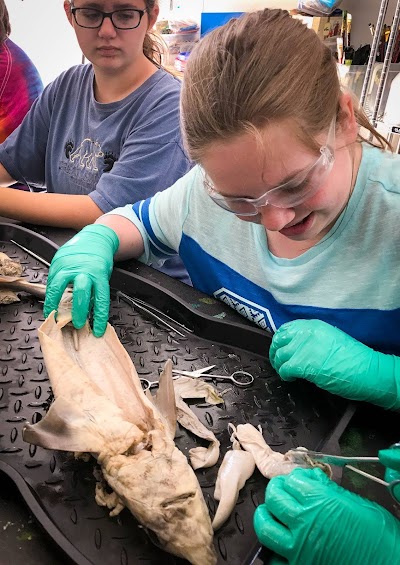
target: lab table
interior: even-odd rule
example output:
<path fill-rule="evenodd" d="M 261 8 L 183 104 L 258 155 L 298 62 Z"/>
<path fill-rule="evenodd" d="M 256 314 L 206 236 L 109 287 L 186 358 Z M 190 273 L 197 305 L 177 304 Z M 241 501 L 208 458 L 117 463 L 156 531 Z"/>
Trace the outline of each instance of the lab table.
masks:
<path fill-rule="evenodd" d="M 62 565 L 75 562 L 63 552 L 38 523 L 27 507 L 23 498 L 13 482 L 8 476 L 1 474 L 0 485 L 0 563 L 19 565 Z M 376 455 L 376 451 L 400 440 L 397 430 L 400 415 L 362 403 L 351 403 L 350 415 L 344 429 L 340 431 L 337 441 L 343 455 Z M 135 261 L 128 261 L 118 265 L 125 271 L 133 273 L 140 279 L 147 280 L 173 294 L 201 314 L 250 328 L 254 326 L 226 305 L 211 299 L 205 295 L 186 285 Z M 344 487 L 383 505 L 400 519 L 400 505 L 396 505 L 384 487 L 345 469 L 342 476 L 337 472 L 335 477 Z M 75 233 L 70 230 L 36 227 L 25 225 L 23 226 L 60 245 Z M 253 565 L 269 562 L 270 554 L 263 549 L 260 553 L 254 555 Z M 367 471 L 382 477 L 383 469 L 378 463 L 363 467 Z M 318 415 L 323 425 L 324 413 Z M 0 217 L 0 223 L 9 221 Z M 312 385 L 307 384 L 303 385 L 312 389 Z M 100 558 L 97 565 L 103 565 Z"/>

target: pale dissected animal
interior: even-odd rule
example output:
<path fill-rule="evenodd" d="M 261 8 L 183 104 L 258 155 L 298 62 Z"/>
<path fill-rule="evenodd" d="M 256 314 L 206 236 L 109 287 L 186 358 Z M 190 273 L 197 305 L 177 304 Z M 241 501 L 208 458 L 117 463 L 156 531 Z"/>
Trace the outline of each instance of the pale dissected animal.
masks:
<path fill-rule="evenodd" d="M 24 440 L 51 449 L 92 453 L 100 464 L 104 479 L 115 493 L 111 496 L 105 493 L 99 484 L 95 500 L 118 512 L 125 504 L 143 526 L 154 532 L 164 550 L 186 559 L 194 565 L 212 565 L 216 563 L 210 517 L 197 479 L 185 456 L 177 449 L 165 419 L 144 393 L 132 362 L 113 329 L 109 324 L 103 338 L 94 338 L 88 324 L 78 331 L 70 325 L 70 314 L 59 311 L 57 324 L 53 312 L 39 329 L 39 337 L 55 400 L 44 419 L 34 425 L 26 424 L 24 431 Z M 161 379 L 159 394 L 173 386 L 171 368 L 167 366 Z"/>
<path fill-rule="evenodd" d="M 5 254 L 0 252 L 0 304 L 8 304 L 18 302 L 19 298 L 16 293 L 18 291 L 24 291 L 44 300 L 46 287 L 42 284 L 32 283 L 28 282 L 25 278 L 21 276 L 23 271 L 21 264 L 13 260 Z"/>
<path fill-rule="evenodd" d="M 4 253 L 0 252 L 0 274 L 2 275 L 17 276 L 21 276 L 23 269 L 20 263 L 12 260 L 9 256 Z"/>
<path fill-rule="evenodd" d="M 307 450 L 291 450 L 284 454 L 272 450 L 265 441 L 260 430 L 249 424 L 241 424 L 236 427 L 229 423 L 233 446 L 232 450 L 226 452 L 218 473 L 215 490 L 214 497 L 219 503 L 212 525 L 215 530 L 219 529 L 229 517 L 232 512 L 237 501 L 239 492 L 243 487 L 245 483 L 252 475 L 256 466 L 263 476 L 269 479 L 278 475 L 289 474 L 295 467 L 312 467 L 319 466 L 329 477 L 333 476 L 329 465 L 312 461 L 307 455 Z"/>
<path fill-rule="evenodd" d="M 21 291 L 26 292 L 40 299 L 44 300 L 45 297 L 46 287 L 45 285 L 37 283 L 32 283 L 28 282 L 25 278 L 18 276 L 8 276 L 0 274 L 0 292 L 4 293 L 8 292 L 14 295 L 12 302 L 18 302 L 19 300 L 18 296 L 15 294 L 17 291 Z M 7 302 L 1 302 L 4 303 L 9 303 Z"/>
<path fill-rule="evenodd" d="M 213 432 L 204 426 L 190 408 L 183 400 L 189 398 L 202 398 L 210 404 L 218 404 L 223 403 L 223 399 L 218 394 L 213 386 L 199 379 L 195 379 L 188 377 L 181 377 L 174 381 L 175 397 L 177 413 L 177 419 L 180 425 L 199 437 L 210 442 L 209 447 L 197 447 L 189 449 L 189 457 L 192 467 L 196 469 L 211 467 L 217 463 L 220 451 L 220 443 L 215 436 Z"/>
<path fill-rule="evenodd" d="M 255 463 L 254 458 L 251 453 L 242 450 L 238 441 L 233 440 L 232 450 L 226 452 L 225 456 L 219 469 L 214 493 L 214 497 L 219 503 L 212 525 L 214 530 L 218 530 L 229 517 L 235 506 L 238 498 L 239 492 L 243 487 L 245 483 L 252 475 L 255 469 Z"/>
<path fill-rule="evenodd" d="M 239 424 L 236 429 L 231 423 L 229 426 L 232 432 L 231 440 L 237 440 L 243 449 L 251 453 L 254 458 L 257 467 L 263 476 L 269 479 L 278 475 L 283 475 L 288 474 L 295 468 L 300 466 L 305 467 L 320 467 L 330 478 L 332 475 L 330 465 L 312 461 L 306 454 L 307 450 L 304 450 L 304 456 L 298 455 L 302 452 L 291 450 L 284 454 L 274 451 L 270 447 L 265 441 L 260 431 L 250 424 Z"/>

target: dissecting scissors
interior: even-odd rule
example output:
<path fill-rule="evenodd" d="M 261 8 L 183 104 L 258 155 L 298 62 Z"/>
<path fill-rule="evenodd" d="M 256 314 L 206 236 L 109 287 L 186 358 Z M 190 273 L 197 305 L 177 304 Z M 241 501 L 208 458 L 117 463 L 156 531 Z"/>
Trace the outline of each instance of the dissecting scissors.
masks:
<path fill-rule="evenodd" d="M 246 371 L 240 370 L 235 371 L 230 375 L 219 375 L 209 374 L 207 373 L 216 366 L 214 365 L 192 371 L 188 371 L 175 369 L 172 370 L 174 380 L 182 376 L 185 376 L 193 378 L 201 378 L 205 380 L 213 380 L 213 379 L 226 381 L 230 381 L 237 386 L 241 388 L 245 388 L 251 385 L 254 381 L 254 376 Z M 143 390 L 147 390 L 158 386 L 160 381 L 150 381 L 141 377 L 140 379 Z"/>
<path fill-rule="evenodd" d="M 331 455 L 305 449 L 298 448 L 290 451 L 291 454 L 299 454 L 299 463 L 305 455 L 314 461 L 347 468 L 363 476 L 388 488 L 391 495 L 396 502 L 400 503 L 400 479 L 388 482 L 353 466 L 352 463 L 379 463 L 380 461 L 379 457 L 369 456 L 357 456 L 351 457 Z M 394 444 L 389 448 L 395 448 L 399 447 L 399 444 Z"/>

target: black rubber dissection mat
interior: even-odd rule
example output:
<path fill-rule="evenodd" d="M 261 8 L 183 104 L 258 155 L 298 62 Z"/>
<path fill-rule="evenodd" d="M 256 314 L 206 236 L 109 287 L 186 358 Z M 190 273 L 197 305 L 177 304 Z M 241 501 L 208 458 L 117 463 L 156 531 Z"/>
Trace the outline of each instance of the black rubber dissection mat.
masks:
<path fill-rule="evenodd" d="M 1 422 L 0 445 L 0 468 L 12 478 L 36 518 L 65 553 L 78 565 L 129 565 L 138 563 L 171 565 L 184 562 L 164 552 L 153 543 L 152 538 L 126 509 L 116 518 L 110 518 L 106 509 L 97 506 L 94 499 L 94 477 L 95 461 L 75 461 L 70 454 L 45 450 L 22 441 L 22 429 L 25 421 L 37 422 L 44 416 L 51 401 L 51 391 L 37 336 L 37 329 L 43 320 L 42 303 L 22 293 L 20 303 L 0 307 L 0 414 Z M 207 325 L 205 317 L 201 319 L 202 337 L 188 332 L 183 337 L 150 320 L 114 295 L 111 309 L 110 320 L 131 357 L 140 376 L 155 380 L 168 357 L 176 367 L 191 370 L 215 364 L 219 374 L 242 369 L 256 376 L 255 384 L 245 390 L 224 382 L 213 383 L 222 394 L 225 401 L 223 406 L 210 406 L 200 402 L 190 405 L 203 423 L 213 431 L 221 443 L 221 457 L 217 466 L 196 472 L 211 515 L 215 514 L 216 506 L 213 494 L 219 464 L 230 444 L 227 426 L 229 422 L 236 424 L 249 422 L 256 426 L 261 425 L 265 439 L 272 448 L 283 452 L 300 445 L 313 449 L 319 448 L 341 424 L 347 403 L 302 382 L 288 384 L 281 381 L 267 361 L 268 339 L 259 354 L 242 348 L 242 340 L 236 346 L 224 344 L 224 323 L 219 319 L 220 342 L 205 339 Z M 215 545 L 219 564 L 244 565 L 251 563 L 259 548 L 252 524 L 254 508 L 264 500 L 266 481 L 257 471 L 241 491 L 237 505 L 229 520 L 215 535 Z M 47 268 L 8 241 L 18 235 L 18 227 L 13 227 L 11 238 L 7 227 L 0 227 L 0 249 L 24 265 L 24 274 L 31 282 L 46 282 Z M 177 446 L 186 454 L 191 447 L 205 444 L 191 434 L 180 428 L 176 440 Z M 29 248 L 40 254 L 44 240 L 29 234 Z M 238 335 L 226 324 L 226 333 L 230 333 L 230 343 Z M 196 326 L 196 316 L 189 316 L 188 325 Z M 26 244 L 28 235 L 22 231 L 20 242 Z M 257 329 L 255 343 L 263 343 Z M 125 293 L 129 290 L 129 280 L 122 285 Z M 181 322 L 185 312 L 180 311 Z"/>

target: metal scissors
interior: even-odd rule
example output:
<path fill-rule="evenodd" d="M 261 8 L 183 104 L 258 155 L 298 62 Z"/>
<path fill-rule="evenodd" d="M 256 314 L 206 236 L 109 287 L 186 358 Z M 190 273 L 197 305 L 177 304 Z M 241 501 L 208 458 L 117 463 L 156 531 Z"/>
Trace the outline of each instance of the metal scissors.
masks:
<path fill-rule="evenodd" d="M 210 370 L 216 366 L 214 365 L 207 367 L 193 371 L 186 371 L 177 369 L 173 369 L 172 372 L 173 374 L 181 376 L 186 376 L 194 378 L 198 378 L 200 377 L 205 380 L 213 380 L 230 381 L 237 386 L 241 388 L 246 388 L 252 384 L 255 380 L 253 375 L 245 371 L 241 370 L 234 371 L 231 375 L 222 375 L 208 374 Z"/>
<path fill-rule="evenodd" d="M 147 392 L 146 391 L 159 386 L 159 380 L 155 381 L 151 381 L 147 379 L 143 378 L 140 378 L 140 381 L 143 391 Z M 181 375 L 177 376 L 172 376 L 173 380 L 174 380 L 178 379 L 180 376 Z"/>
<path fill-rule="evenodd" d="M 173 380 L 179 379 L 182 376 L 189 376 L 193 378 L 197 378 L 201 376 L 204 371 L 208 371 L 215 367 L 215 365 L 213 365 L 205 368 L 192 371 L 184 371 L 172 370 L 172 372 L 176 376 L 172 376 Z M 155 381 L 151 381 L 147 379 L 140 378 L 141 385 L 143 390 L 146 391 L 159 386 L 159 380 Z M 181 374 L 184 373 L 184 375 Z"/>
<path fill-rule="evenodd" d="M 214 365 L 192 371 L 188 371 L 175 369 L 172 370 L 174 380 L 180 378 L 181 376 L 185 376 L 193 378 L 201 378 L 205 380 L 213 380 L 213 379 L 226 381 L 230 381 L 238 387 L 245 388 L 251 385 L 254 381 L 254 376 L 246 371 L 238 370 L 229 375 L 222 375 L 206 374 L 216 366 Z M 158 386 L 159 384 L 159 380 L 155 381 L 150 381 L 141 377 L 140 380 L 143 390 L 145 391 Z"/>
<path fill-rule="evenodd" d="M 386 487 L 395 501 L 400 503 L 400 479 L 388 482 L 353 466 L 352 463 L 380 463 L 379 457 L 369 456 L 357 456 L 351 457 L 331 455 L 305 449 L 298 448 L 290 451 L 293 456 L 299 455 L 298 462 L 304 462 L 304 456 L 308 457 L 314 461 L 347 468 L 358 474 L 363 476 Z M 391 448 L 399 446 L 396 444 L 391 446 Z"/>

